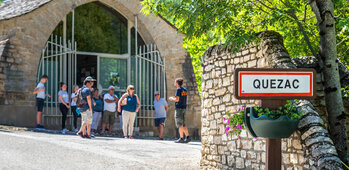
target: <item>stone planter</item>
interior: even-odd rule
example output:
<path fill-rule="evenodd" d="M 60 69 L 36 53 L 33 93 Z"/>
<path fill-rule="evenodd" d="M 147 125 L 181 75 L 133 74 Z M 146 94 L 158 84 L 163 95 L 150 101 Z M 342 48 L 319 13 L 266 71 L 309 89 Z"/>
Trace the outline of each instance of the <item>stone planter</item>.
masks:
<path fill-rule="evenodd" d="M 246 107 L 245 110 L 244 122 L 246 127 L 250 133 L 252 135 L 255 137 L 259 137 L 275 139 L 285 138 L 289 138 L 294 131 L 296 130 L 298 125 L 299 119 L 291 119 L 287 116 L 282 116 L 277 119 L 272 119 L 265 115 L 258 117 L 258 112 L 252 107 Z"/>

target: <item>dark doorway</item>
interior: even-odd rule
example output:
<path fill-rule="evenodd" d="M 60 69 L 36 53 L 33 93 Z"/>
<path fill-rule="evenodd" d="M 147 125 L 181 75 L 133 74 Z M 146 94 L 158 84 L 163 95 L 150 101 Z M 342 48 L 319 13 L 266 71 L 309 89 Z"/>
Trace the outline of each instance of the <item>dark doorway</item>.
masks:
<path fill-rule="evenodd" d="M 92 76 L 93 78 L 97 80 L 97 56 L 93 55 L 77 55 L 77 85 L 82 88 L 84 79 L 88 76 Z M 94 88 L 97 87 L 97 83 L 98 82 L 94 83 Z"/>

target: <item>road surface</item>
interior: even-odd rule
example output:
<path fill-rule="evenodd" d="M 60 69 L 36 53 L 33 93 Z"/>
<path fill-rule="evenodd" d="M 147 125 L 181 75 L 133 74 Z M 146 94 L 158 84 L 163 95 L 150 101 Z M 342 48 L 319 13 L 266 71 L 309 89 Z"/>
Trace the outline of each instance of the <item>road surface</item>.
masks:
<path fill-rule="evenodd" d="M 133 140 L 120 138 L 108 137 L 97 137 L 93 139 L 83 139 L 77 136 L 45 133 L 26 131 L 16 131 L 0 129 L 0 169 L 56 169 L 75 169 L 79 170 L 84 169 L 176 169 L 200 169 L 199 164 L 201 153 L 201 142 L 192 142 L 188 144 L 177 144 L 172 141 L 164 141 L 145 139 L 137 139 Z"/>

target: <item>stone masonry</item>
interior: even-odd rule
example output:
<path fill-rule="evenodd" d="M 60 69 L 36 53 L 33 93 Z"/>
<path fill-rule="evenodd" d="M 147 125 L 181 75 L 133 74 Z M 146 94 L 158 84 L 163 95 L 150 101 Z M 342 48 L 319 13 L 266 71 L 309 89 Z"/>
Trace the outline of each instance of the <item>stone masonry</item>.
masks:
<path fill-rule="evenodd" d="M 259 33 L 259 40 L 236 53 L 231 53 L 229 45 L 225 49 L 223 45 L 212 47 L 207 50 L 203 56 L 202 108 L 202 154 L 201 167 L 211 169 L 265 169 L 265 140 L 262 138 L 254 139 L 247 131 L 243 131 L 239 139 L 231 134 L 225 135 L 225 125 L 223 122 L 223 116 L 228 111 L 237 112 L 237 109 L 242 106 L 251 106 L 258 105 L 260 101 L 254 100 L 238 100 L 233 97 L 233 77 L 234 69 L 239 68 L 295 68 L 299 67 L 306 68 L 305 65 L 309 68 L 314 67 L 313 58 L 309 57 L 295 59 L 291 59 L 283 44 L 282 36 L 277 33 L 270 31 Z M 334 169 L 340 169 L 340 163 L 332 141 L 328 136 L 326 128 L 326 115 L 323 89 L 321 83 L 321 75 L 317 74 L 317 99 L 310 101 L 301 101 L 298 109 L 304 111 L 305 114 L 301 120 L 299 126 L 299 130 L 294 133 L 290 138 L 282 140 L 282 169 L 288 170 L 295 169 L 317 169 L 331 166 Z"/>
<path fill-rule="evenodd" d="M 156 44 L 161 54 L 165 58 L 166 64 L 167 96 L 171 96 L 175 94 L 176 87 L 173 84 L 174 79 L 178 77 L 183 77 L 185 81 L 185 85 L 190 91 L 188 101 L 188 111 L 187 120 L 192 122 L 188 123 L 189 131 L 193 134 L 201 135 L 199 133 L 201 126 L 200 115 L 201 107 L 200 98 L 195 81 L 195 77 L 191 63 L 191 59 L 187 52 L 183 47 L 183 34 L 177 34 L 177 30 L 165 20 L 160 17 L 148 15 L 144 15 L 139 11 L 143 8 L 139 0 L 14 0 L 0 4 L 0 123 L 10 125 L 31 127 L 35 126 L 35 98 L 32 92 L 37 81 L 37 77 L 38 67 L 41 56 L 41 52 L 45 45 L 50 35 L 61 20 L 76 7 L 91 2 L 98 1 L 116 10 L 125 16 L 130 22 L 134 23 L 135 15 L 138 15 L 138 30 L 147 44 Z M 176 134 L 174 119 L 174 105 L 170 105 L 168 114 L 168 118 L 164 134 L 174 137 Z M 16 88 L 11 88 L 10 84 L 16 84 Z M 10 79 L 11 76 L 18 77 L 15 79 Z"/>

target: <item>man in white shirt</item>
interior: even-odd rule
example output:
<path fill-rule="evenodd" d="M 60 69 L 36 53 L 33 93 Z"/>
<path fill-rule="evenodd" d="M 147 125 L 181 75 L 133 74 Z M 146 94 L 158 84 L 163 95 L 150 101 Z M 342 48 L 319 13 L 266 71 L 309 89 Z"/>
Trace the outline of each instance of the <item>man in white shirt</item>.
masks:
<path fill-rule="evenodd" d="M 102 130 L 101 134 L 104 134 L 107 124 L 109 124 L 109 133 L 111 136 L 112 128 L 112 127 L 115 121 L 116 106 L 116 102 L 117 104 L 119 100 L 116 95 L 115 97 L 114 91 L 115 93 L 115 88 L 112 86 L 111 85 L 108 89 L 108 93 L 105 94 L 103 99 L 104 101 L 104 108 L 103 119 Z"/>

